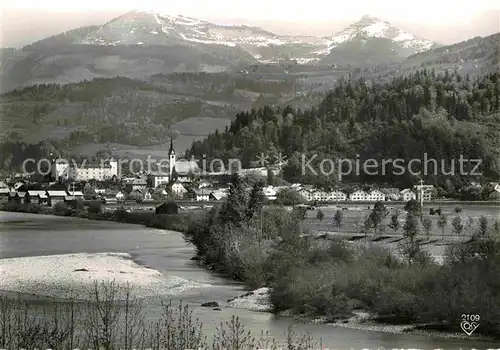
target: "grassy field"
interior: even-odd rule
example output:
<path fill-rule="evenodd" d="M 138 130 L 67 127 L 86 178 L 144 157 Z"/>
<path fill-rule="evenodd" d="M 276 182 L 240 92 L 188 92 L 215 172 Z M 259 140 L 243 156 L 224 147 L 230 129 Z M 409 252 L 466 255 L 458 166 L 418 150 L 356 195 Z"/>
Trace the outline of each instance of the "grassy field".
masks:
<path fill-rule="evenodd" d="M 342 210 L 343 216 L 343 221 L 339 232 L 348 233 L 359 233 L 362 229 L 365 220 L 371 212 L 368 208 L 370 205 L 366 204 L 358 205 L 346 205 L 338 206 L 333 205 L 319 208 L 324 213 L 324 217 L 321 222 L 316 218 L 317 210 L 308 210 L 306 220 L 309 227 L 314 231 L 331 231 L 336 232 L 337 228 L 333 223 L 333 217 L 336 211 L 342 207 L 347 207 L 349 210 Z M 473 220 L 472 229 L 462 233 L 464 236 L 469 235 L 475 230 L 480 216 L 483 215 L 487 217 L 490 225 L 493 225 L 495 220 L 500 220 L 500 207 L 494 204 L 488 205 L 461 205 L 462 213 L 456 214 L 454 210 L 457 205 L 443 204 L 440 205 L 424 205 L 424 215 L 429 216 L 432 220 L 432 235 L 438 237 L 442 237 L 442 232 L 437 226 L 437 215 L 429 215 L 429 210 L 431 207 L 436 208 L 441 207 L 442 213 L 448 217 L 448 223 L 444 231 L 445 238 L 452 236 L 452 227 L 451 222 L 454 217 L 460 215 L 464 226 L 470 216 Z M 405 215 L 402 204 L 387 205 L 389 209 L 389 214 L 384 220 L 383 225 L 388 225 L 392 214 L 399 209 L 399 215 L 400 227 L 404 224 Z M 386 233 L 389 235 L 402 235 L 402 227 L 395 231 L 386 226 Z"/>
<path fill-rule="evenodd" d="M 488 223 L 492 227 L 496 221 L 500 221 L 500 206 L 484 202 L 480 204 L 461 204 L 462 211 L 458 214 L 455 211 L 456 204 L 425 205 L 423 210 L 424 216 L 428 216 L 432 221 L 431 235 L 430 240 L 438 240 L 453 241 L 465 239 L 469 237 L 476 231 L 479 218 L 483 215 L 488 219 Z M 306 214 L 306 226 L 314 233 L 322 234 L 327 233 L 338 233 L 350 237 L 362 234 L 363 225 L 371 210 L 368 208 L 373 206 L 373 203 L 369 204 L 348 204 L 323 206 L 312 210 L 308 210 Z M 405 219 L 404 204 L 392 204 L 387 206 L 389 213 L 383 222 L 383 226 L 390 225 L 391 217 L 398 210 L 400 227 L 396 230 L 386 226 L 383 236 L 391 239 L 401 237 L 403 232 L 402 228 Z M 216 201 L 206 202 L 182 201 L 177 201 L 178 204 L 186 208 L 186 210 L 192 210 L 196 207 L 202 208 L 204 205 L 208 208 L 221 203 Z M 443 233 L 437 225 L 437 215 L 429 215 L 429 208 L 441 208 L 442 212 L 447 218 L 448 222 Z M 134 211 L 154 210 L 154 208 L 162 202 L 144 202 L 140 203 L 129 203 L 125 206 Z M 452 234 L 452 219 L 458 215 L 462 219 L 464 229 L 461 235 Z M 334 215 L 337 210 L 341 210 L 343 214 L 342 226 L 338 229 L 333 223 L 333 219 Z M 123 204 L 109 204 L 104 207 L 112 211 Z M 321 221 L 317 219 L 317 211 L 320 210 L 324 213 L 324 217 Z M 472 226 L 466 229 L 469 218 L 473 220 Z M 426 234 L 422 228 L 422 235 Z M 342 210 L 342 208 L 347 208 L 347 210 Z"/>

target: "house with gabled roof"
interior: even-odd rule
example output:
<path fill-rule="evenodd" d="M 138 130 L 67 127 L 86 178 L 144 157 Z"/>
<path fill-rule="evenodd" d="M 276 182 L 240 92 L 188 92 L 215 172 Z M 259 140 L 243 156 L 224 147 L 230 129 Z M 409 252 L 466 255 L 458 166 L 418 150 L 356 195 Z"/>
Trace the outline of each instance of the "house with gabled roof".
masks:
<path fill-rule="evenodd" d="M 349 200 L 352 201 L 368 201 L 370 197 L 368 193 L 362 190 L 358 190 L 353 192 L 352 192 L 349 197 Z"/>
<path fill-rule="evenodd" d="M 416 194 L 411 189 L 407 188 L 408 189 L 403 189 L 400 193 L 400 199 L 403 201 L 407 202 L 411 200 L 415 200 L 416 198 Z"/>
<path fill-rule="evenodd" d="M 45 204 L 49 201 L 48 200 L 47 194 L 45 190 L 28 190 L 27 193 L 25 200 L 28 203 Z"/>
<path fill-rule="evenodd" d="M 166 189 L 166 188 L 159 186 L 161 187 L 157 187 L 159 188 L 154 189 L 153 194 L 152 194 L 154 198 L 163 200 L 167 198 L 168 197 L 168 193 Z"/>
<path fill-rule="evenodd" d="M 227 194 L 221 191 L 217 190 L 210 192 L 209 199 L 212 200 L 219 201 L 227 197 Z"/>
<path fill-rule="evenodd" d="M 330 193 L 326 191 L 322 190 L 315 190 L 313 193 L 313 200 L 315 201 L 322 202 L 326 202 L 330 200 Z"/>
<path fill-rule="evenodd" d="M 210 194 L 214 191 L 204 188 L 200 189 L 196 188 L 190 188 L 188 191 L 188 196 L 192 199 L 199 202 L 202 201 L 209 201 L 210 197 Z"/>
<path fill-rule="evenodd" d="M 263 193 L 267 200 L 276 200 L 277 196 L 277 192 L 275 188 L 272 186 L 267 186 L 263 188 Z"/>
<path fill-rule="evenodd" d="M 8 201 L 12 203 L 17 203 L 19 204 L 25 201 L 26 192 L 11 191 L 8 195 Z"/>
<path fill-rule="evenodd" d="M 118 191 L 117 193 L 116 191 L 115 197 L 117 200 L 118 201 L 124 201 L 126 197 L 124 192 L 122 191 Z"/>
<path fill-rule="evenodd" d="M 482 191 L 484 186 L 479 183 L 474 181 L 471 181 L 467 183 L 462 187 L 461 191 L 474 189 L 477 190 Z"/>
<path fill-rule="evenodd" d="M 13 192 L 13 189 L 11 189 L 7 187 L 8 188 L 0 188 L 0 198 L 6 198 L 8 197 L 10 192 Z"/>
<path fill-rule="evenodd" d="M 134 191 L 138 191 L 136 190 L 143 191 L 147 186 L 147 180 L 142 178 L 136 178 L 138 179 L 134 179 L 131 183 L 131 190 Z"/>
<path fill-rule="evenodd" d="M 18 190 L 22 187 L 26 185 L 26 181 L 23 180 L 19 180 L 14 183 L 12 187 L 17 191 Z"/>
<path fill-rule="evenodd" d="M 188 192 L 188 191 L 184 185 L 180 182 L 176 180 L 176 181 L 172 183 L 169 185 L 171 193 L 175 196 L 181 198 Z M 199 187 L 199 189 L 208 187 L 206 186 L 202 186 L 204 187 Z"/>
<path fill-rule="evenodd" d="M 144 192 L 144 198 L 143 196 L 144 201 L 151 201 L 153 198 L 152 193 L 150 189 L 146 189 Z"/>
<path fill-rule="evenodd" d="M 348 197 L 346 193 L 342 191 L 338 190 L 333 190 L 335 191 L 330 192 L 330 199 L 333 201 L 346 201 Z"/>
<path fill-rule="evenodd" d="M 48 190 L 46 191 L 47 195 L 47 202 L 48 206 L 53 206 L 60 202 L 64 202 L 68 194 L 66 191 L 60 190 Z"/>
<path fill-rule="evenodd" d="M 386 194 L 380 190 L 374 189 L 375 190 L 371 190 L 368 194 L 367 200 L 370 201 L 378 202 L 379 201 L 385 201 L 386 197 Z"/>
<path fill-rule="evenodd" d="M 308 188 L 303 187 L 298 190 L 298 192 L 304 199 L 305 200 L 309 202 L 313 200 L 314 196 L 313 190 L 312 190 Z"/>
<path fill-rule="evenodd" d="M 170 174 L 161 171 L 157 171 L 155 172 L 151 172 L 147 177 L 147 182 L 154 188 L 156 188 L 161 185 L 165 185 L 169 183 L 171 181 L 171 177 Z"/>
<path fill-rule="evenodd" d="M 435 190 L 433 185 L 425 185 L 423 188 L 419 186 L 421 185 L 418 185 L 414 186 L 416 193 L 417 198 L 420 198 L 420 189 L 422 189 L 422 200 L 425 201 L 431 201 Z"/>
<path fill-rule="evenodd" d="M 84 197 L 84 195 L 82 191 L 74 191 L 68 190 L 68 194 L 75 197 L 75 199 L 83 199 Z"/>

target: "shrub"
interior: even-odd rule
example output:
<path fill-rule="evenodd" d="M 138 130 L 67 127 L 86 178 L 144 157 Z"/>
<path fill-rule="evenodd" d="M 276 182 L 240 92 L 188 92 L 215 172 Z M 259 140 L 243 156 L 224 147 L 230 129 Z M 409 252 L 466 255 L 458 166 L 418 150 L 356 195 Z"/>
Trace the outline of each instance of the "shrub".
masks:
<path fill-rule="evenodd" d="M 90 202 L 87 209 L 89 214 L 99 215 L 102 211 L 102 203 L 99 201 L 94 201 Z"/>
<path fill-rule="evenodd" d="M 21 205 L 20 203 L 12 202 L 7 202 L 2 204 L 2 210 L 7 211 L 15 212 L 19 212 L 21 209 Z"/>
<path fill-rule="evenodd" d="M 175 202 L 170 201 L 165 203 L 164 203 L 156 208 L 156 214 L 178 214 L 179 207 L 178 206 Z"/>
<path fill-rule="evenodd" d="M 292 189 L 284 189 L 277 194 L 276 203 L 278 203 L 284 205 L 295 205 L 303 203 L 305 203 L 305 200 L 301 194 L 296 191 Z"/>
<path fill-rule="evenodd" d="M 41 206 L 39 204 L 33 203 L 28 203 L 27 206 L 26 210 L 28 213 L 32 213 L 37 214 L 41 212 L 42 210 Z"/>
<path fill-rule="evenodd" d="M 63 202 L 59 202 L 55 204 L 53 208 L 53 212 L 55 215 L 62 216 L 70 216 L 71 214 L 71 210 L 67 204 Z"/>
<path fill-rule="evenodd" d="M 72 201 L 70 205 L 72 209 L 76 210 L 76 212 L 80 212 L 84 211 L 85 207 L 84 201 L 80 199 L 76 199 L 75 201 Z"/>

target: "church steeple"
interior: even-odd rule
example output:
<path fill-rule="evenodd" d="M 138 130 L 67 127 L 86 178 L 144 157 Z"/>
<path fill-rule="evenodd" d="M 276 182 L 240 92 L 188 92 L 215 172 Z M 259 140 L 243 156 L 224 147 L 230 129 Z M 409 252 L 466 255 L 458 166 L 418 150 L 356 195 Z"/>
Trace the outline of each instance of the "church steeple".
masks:
<path fill-rule="evenodd" d="M 171 140 L 169 152 L 169 181 L 172 181 L 173 178 L 173 174 L 175 166 L 176 160 L 176 156 L 175 151 L 173 145 L 173 137 Z"/>
<path fill-rule="evenodd" d="M 175 151 L 173 145 L 173 138 L 171 138 L 170 146 L 169 151 L 169 155 L 175 154 Z"/>

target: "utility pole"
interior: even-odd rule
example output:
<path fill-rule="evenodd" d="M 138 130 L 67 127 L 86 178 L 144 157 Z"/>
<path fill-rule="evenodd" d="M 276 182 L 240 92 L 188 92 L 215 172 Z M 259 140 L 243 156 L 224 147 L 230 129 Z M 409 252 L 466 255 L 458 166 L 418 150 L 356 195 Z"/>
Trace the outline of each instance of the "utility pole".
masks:
<path fill-rule="evenodd" d="M 260 230 L 261 238 L 260 236 L 261 240 L 263 236 L 263 211 L 264 207 L 262 205 L 260 212 L 261 210 L 260 217 L 261 225 L 259 226 L 261 226 Z"/>
<path fill-rule="evenodd" d="M 422 209 L 423 206 L 423 192 L 424 186 L 423 181 L 424 180 L 420 179 L 420 187 L 419 185 L 420 193 L 420 203 Z"/>

